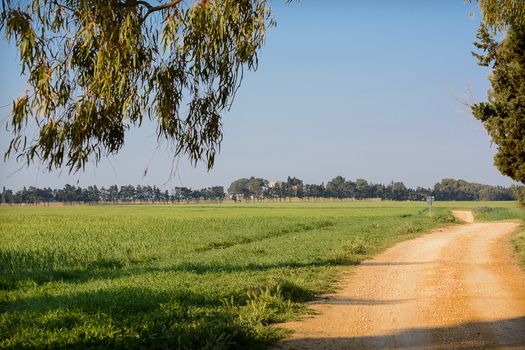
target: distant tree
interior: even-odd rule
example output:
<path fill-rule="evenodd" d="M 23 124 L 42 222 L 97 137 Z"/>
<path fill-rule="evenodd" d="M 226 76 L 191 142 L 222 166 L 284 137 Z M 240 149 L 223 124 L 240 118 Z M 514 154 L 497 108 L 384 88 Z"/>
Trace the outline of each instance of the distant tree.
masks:
<path fill-rule="evenodd" d="M 459 200 L 463 201 L 482 200 L 513 200 L 515 197 L 510 188 L 506 188 L 499 186 L 493 186 L 467 182 L 463 180 L 448 179 L 444 179 L 440 182 L 435 184 L 432 192 L 436 199 L 437 200 Z"/>
<path fill-rule="evenodd" d="M 436 200 L 455 200 L 468 201 L 477 199 L 475 192 L 472 187 L 468 185 L 468 183 L 462 180 L 448 179 L 442 179 L 441 182 L 435 184 L 434 186 L 433 193 Z"/>
<path fill-rule="evenodd" d="M 85 201 L 89 202 L 90 203 L 97 203 L 99 202 L 101 197 L 101 192 L 97 187 L 96 185 L 94 186 L 88 186 L 88 187 L 85 191 L 85 196 L 84 194 Z"/>
<path fill-rule="evenodd" d="M 381 184 L 374 184 L 370 186 L 369 194 L 370 192 L 370 198 L 379 198 L 384 199 L 385 197 L 385 185 Z"/>
<path fill-rule="evenodd" d="M 121 186 L 119 193 L 118 191 L 118 196 L 119 200 L 123 201 L 127 201 L 127 202 L 136 200 L 135 199 L 135 190 L 134 186 L 130 185 L 123 185 L 125 186 Z"/>
<path fill-rule="evenodd" d="M 355 183 L 356 194 L 356 198 L 360 199 L 365 198 L 369 198 L 371 197 L 369 191 L 369 186 L 368 182 L 364 179 L 357 179 Z"/>
<path fill-rule="evenodd" d="M 358 194 L 356 183 L 350 180 L 348 180 L 341 184 L 339 188 L 341 198 L 354 198 L 354 199 L 359 197 Z"/>
<path fill-rule="evenodd" d="M 223 201 L 226 196 L 224 189 L 224 187 L 220 186 L 214 186 L 210 188 L 210 193 L 212 197 L 211 199 L 221 201 Z"/>
<path fill-rule="evenodd" d="M 413 193 L 411 200 L 415 200 L 416 201 L 421 200 L 425 200 L 427 197 L 428 196 L 432 195 L 432 191 L 429 189 L 421 187 L 417 187 L 415 191 Z"/>
<path fill-rule="evenodd" d="M 157 202 L 164 200 L 164 197 L 162 192 L 159 187 L 153 186 L 153 200 Z"/>
<path fill-rule="evenodd" d="M 406 187 L 403 182 L 393 182 L 393 181 L 386 187 L 385 192 L 386 199 L 401 201 L 407 200 L 409 196 L 408 191 Z"/>
<path fill-rule="evenodd" d="M 304 196 L 310 198 L 321 198 L 326 196 L 326 191 L 324 187 L 324 184 L 319 185 L 313 184 L 306 184 L 304 187 Z"/>
<path fill-rule="evenodd" d="M 37 204 L 41 201 L 39 196 L 39 192 L 37 188 L 33 186 L 30 186 L 27 190 L 27 198 L 29 203 L 32 203 Z"/>
<path fill-rule="evenodd" d="M 109 187 L 107 191 L 108 199 L 110 201 L 115 202 L 119 200 L 119 190 L 117 185 L 113 185 Z"/>
<path fill-rule="evenodd" d="M 14 195 L 14 199 L 13 202 L 16 203 L 25 203 L 26 201 L 25 194 L 27 191 L 25 185 L 22 190 L 16 191 Z"/>
<path fill-rule="evenodd" d="M 10 189 L 6 189 L 4 193 L 4 203 L 10 203 L 8 204 L 14 203 L 14 198 L 13 191 Z"/>
<path fill-rule="evenodd" d="M 177 202 L 184 201 L 189 201 L 194 199 L 197 195 L 194 191 L 188 188 L 184 187 L 175 187 L 172 192 L 172 196 Z"/>
<path fill-rule="evenodd" d="M 100 189 L 100 200 L 104 202 L 109 202 L 110 200 L 109 194 L 109 190 L 102 186 Z"/>
<path fill-rule="evenodd" d="M 34 191 L 36 192 L 35 195 L 37 202 L 48 203 L 53 202 L 54 200 L 53 190 L 50 188 L 36 188 Z"/>
<path fill-rule="evenodd" d="M 249 181 L 250 180 L 245 178 L 241 178 L 236 180 L 231 183 L 228 189 L 228 193 L 231 195 L 247 197 L 251 196 L 250 195 L 250 191 L 248 185 Z"/>
<path fill-rule="evenodd" d="M 268 186 L 268 180 L 267 180 L 260 178 L 251 177 L 248 181 L 247 184 L 249 195 L 252 195 L 257 198 L 262 198 Z"/>
<path fill-rule="evenodd" d="M 478 184 L 474 184 L 476 185 L 475 189 L 477 192 L 477 199 L 483 201 L 505 201 L 512 200 L 516 198 L 513 193 L 511 189 L 498 186 L 490 186 Z"/>
<path fill-rule="evenodd" d="M 222 186 L 213 186 L 215 187 L 210 187 L 202 189 L 194 192 L 198 193 L 196 195 L 200 198 L 205 200 L 220 201 L 224 200 L 225 196 L 224 189 Z"/>
<path fill-rule="evenodd" d="M 196 198 L 196 193 L 192 190 L 190 188 L 182 187 L 181 190 L 181 195 L 183 199 L 187 201 L 192 200 Z"/>
<path fill-rule="evenodd" d="M 287 187 L 285 182 L 272 182 L 271 186 L 270 183 L 264 194 L 265 197 L 282 200 L 282 199 L 286 197 L 286 187 Z"/>
<path fill-rule="evenodd" d="M 304 194 L 303 191 L 303 181 L 295 177 L 291 177 L 289 176 L 287 177 L 286 186 L 286 196 L 291 198 L 292 197 L 297 197 L 302 198 Z"/>
<path fill-rule="evenodd" d="M 344 196 L 342 189 L 343 186 L 345 182 L 345 178 L 341 176 L 337 176 L 328 182 L 326 186 L 326 190 L 327 194 L 331 197 L 338 198 L 343 198 Z"/>
<path fill-rule="evenodd" d="M 63 188 L 58 190 L 57 193 L 57 199 L 62 202 L 67 203 L 75 202 L 80 200 L 81 190 L 80 188 L 78 189 L 74 186 L 67 184 L 63 187 Z"/>
<path fill-rule="evenodd" d="M 145 186 L 144 185 L 142 189 L 143 193 L 143 197 L 145 198 L 145 200 L 153 202 L 155 199 L 154 189 L 149 185 Z"/>

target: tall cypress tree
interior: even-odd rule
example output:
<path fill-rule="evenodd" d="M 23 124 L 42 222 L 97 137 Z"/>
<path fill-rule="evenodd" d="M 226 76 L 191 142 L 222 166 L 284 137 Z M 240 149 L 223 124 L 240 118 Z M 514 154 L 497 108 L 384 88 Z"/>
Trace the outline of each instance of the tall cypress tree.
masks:
<path fill-rule="evenodd" d="M 474 45 L 484 53 L 480 54 L 473 53 L 479 59 L 479 65 L 493 67 L 489 78 L 491 85 L 486 102 L 481 102 L 470 106 L 474 117 L 481 121 L 497 148 L 497 152 L 494 158 L 495 166 L 504 174 L 521 183 L 525 183 L 525 26 L 521 24 L 511 24 L 503 38 L 499 42 L 495 40 L 494 33 L 485 25 L 480 26 L 478 33 L 478 42 Z"/>

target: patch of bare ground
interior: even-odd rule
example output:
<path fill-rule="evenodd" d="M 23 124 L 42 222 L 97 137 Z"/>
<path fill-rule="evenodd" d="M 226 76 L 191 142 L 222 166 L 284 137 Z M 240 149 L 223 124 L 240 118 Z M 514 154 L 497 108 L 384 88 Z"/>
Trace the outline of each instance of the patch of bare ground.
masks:
<path fill-rule="evenodd" d="M 452 214 L 458 219 L 467 223 L 473 223 L 474 221 L 474 217 L 471 211 L 452 211 Z"/>

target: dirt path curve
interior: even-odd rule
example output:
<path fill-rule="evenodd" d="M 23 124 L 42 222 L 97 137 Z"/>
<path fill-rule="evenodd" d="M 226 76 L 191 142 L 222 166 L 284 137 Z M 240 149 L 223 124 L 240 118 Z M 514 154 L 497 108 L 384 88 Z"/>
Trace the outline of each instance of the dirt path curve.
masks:
<path fill-rule="evenodd" d="M 471 211 L 452 211 L 452 214 L 457 218 L 467 223 L 473 223 L 474 221 L 474 217 Z"/>
<path fill-rule="evenodd" d="M 285 327 L 294 330 L 293 336 L 277 345 L 276 349 L 525 349 L 525 276 L 513 260 L 511 248 L 507 241 L 508 234 L 517 228 L 517 223 L 472 223 L 438 230 L 418 238 L 398 244 L 371 260 L 366 261 L 350 271 L 344 278 L 340 292 L 310 305 L 318 314 L 298 322 L 286 323 Z"/>

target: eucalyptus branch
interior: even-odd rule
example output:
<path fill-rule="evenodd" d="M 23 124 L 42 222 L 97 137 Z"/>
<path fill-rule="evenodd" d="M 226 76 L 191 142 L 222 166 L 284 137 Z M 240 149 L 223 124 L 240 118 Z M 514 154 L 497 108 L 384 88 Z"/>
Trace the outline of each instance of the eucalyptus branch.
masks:
<path fill-rule="evenodd" d="M 153 3 L 148 0 L 122 0 L 118 2 L 83 0 L 31 0 L 20 2 L 1 0 L 0 29 L 4 29 L 7 39 L 14 40 L 19 52 L 23 68 L 29 72 L 29 84 L 34 94 L 14 101 L 11 116 L 11 124 L 14 136 L 6 154 L 29 160 L 40 159 L 50 169 L 65 165 L 72 171 L 82 170 L 89 160 L 98 161 L 102 155 L 116 154 L 123 147 L 126 130 L 133 126 L 140 127 L 143 118 L 148 118 L 157 123 L 158 140 L 165 139 L 174 144 L 175 155 L 184 154 L 194 163 L 204 160 L 211 169 L 222 140 L 222 113 L 230 107 L 242 79 L 244 68 L 254 70 L 257 66 L 257 52 L 263 44 L 266 29 L 274 24 L 269 8 L 269 0 L 218 0 L 207 6 L 207 0 L 193 0 L 195 5 L 180 11 L 176 17 L 166 11 L 183 5 L 183 0 L 175 0 Z M 147 29 L 143 27 L 144 18 L 153 13 L 158 13 L 161 20 L 148 22 Z M 39 132 L 34 139 L 27 140 L 26 134 L 33 134 L 35 127 Z"/>
<path fill-rule="evenodd" d="M 168 3 L 163 4 L 155 6 L 151 5 L 149 2 L 141 0 L 129 0 L 124 3 L 119 4 L 124 7 L 136 7 L 141 5 L 145 7 L 146 7 L 147 10 L 145 16 L 144 14 L 144 19 L 148 17 L 151 14 L 155 12 L 171 8 L 173 8 L 180 4 L 183 0 L 174 0 Z"/>

